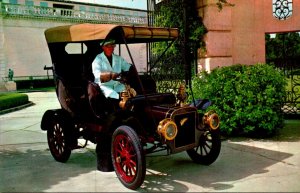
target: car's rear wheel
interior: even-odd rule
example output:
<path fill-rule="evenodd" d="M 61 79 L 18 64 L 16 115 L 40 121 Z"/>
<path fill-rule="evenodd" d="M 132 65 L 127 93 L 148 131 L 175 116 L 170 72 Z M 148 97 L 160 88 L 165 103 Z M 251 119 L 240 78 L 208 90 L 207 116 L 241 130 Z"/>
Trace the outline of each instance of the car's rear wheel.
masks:
<path fill-rule="evenodd" d="M 145 157 L 139 138 L 135 131 L 131 128 L 127 126 L 120 126 L 114 131 L 112 139 L 112 148 L 111 146 L 113 165 L 118 178 L 124 186 L 130 189 L 135 189 L 139 187 L 143 183 L 145 176 L 146 172 L 146 168 Z"/>
<path fill-rule="evenodd" d="M 51 153 L 55 160 L 59 162 L 66 162 L 69 158 L 71 154 L 71 149 L 69 146 L 69 139 L 66 138 L 68 137 L 67 130 L 67 125 L 58 115 L 54 115 L 49 123 L 50 123 L 49 127 L 47 131 L 47 135 L 48 145 Z"/>
<path fill-rule="evenodd" d="M 217 158 L 219 155 L 221 149 L 221 145 L 220 132 L 218 128 L 217 130 L 207 131 L 203 133 L 200 137 L 199 141 L 199 145 L 193 149 L 187 150 L 187 152 L 190 158 L 196 163 L 205 165 L 209 165 L 213 163 Z"/>

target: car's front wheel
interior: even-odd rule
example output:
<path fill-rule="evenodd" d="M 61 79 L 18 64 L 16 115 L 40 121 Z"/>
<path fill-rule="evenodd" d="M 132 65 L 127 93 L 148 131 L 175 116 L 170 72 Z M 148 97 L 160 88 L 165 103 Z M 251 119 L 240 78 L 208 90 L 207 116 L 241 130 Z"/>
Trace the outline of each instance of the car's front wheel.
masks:
<path fill-rule="evenodd" d="M 219 155 L 221 148 L 221 144 L 220 131 L 221 130 L 217 129 L 215 130 L 207 131 L 203 133 L 200 137 L 198 146 L 192 149 L 186 151 L 191 159 L 196 163 L 205 165 L 209 165 L 213 163 L 217 158 Z"/>
<path fill-rule="evenodd" d="M 124 186 L 130 189 L 137 189 L 143 182 L 145 177 L 146 171 L 145 155 L 144 155 L 141 143 L 139 138 L 135 131 L 131 128 L 127 126 L 119 126 L 114 132 L 112 138 L 112 144 L 111 148 L 113 165 L 118 178 Z"/>

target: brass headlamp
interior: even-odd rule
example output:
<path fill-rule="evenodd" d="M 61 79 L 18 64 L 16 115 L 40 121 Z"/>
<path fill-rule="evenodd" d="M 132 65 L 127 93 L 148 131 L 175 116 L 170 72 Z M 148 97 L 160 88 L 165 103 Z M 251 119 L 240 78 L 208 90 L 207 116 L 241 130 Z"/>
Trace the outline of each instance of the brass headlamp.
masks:
<path fill-rule="evenodd" d="M 160 122 L 157 129 L 157 132 L 161 135 L 167 140 L 171 140 L 175 139 L 176 136 L 178 131 L 177 126 L 175 122 L 169 118 L 167 118 L 161 121 Z"/>
<path fill-rule="evenodd" d="M 220 121 L 219 117 L 216 112 L 211 110 L 204 114 L 203 120 L 204 124 L 208 125 L 210 128 L 214 130 L 218 128 L 220 123 Z"/>

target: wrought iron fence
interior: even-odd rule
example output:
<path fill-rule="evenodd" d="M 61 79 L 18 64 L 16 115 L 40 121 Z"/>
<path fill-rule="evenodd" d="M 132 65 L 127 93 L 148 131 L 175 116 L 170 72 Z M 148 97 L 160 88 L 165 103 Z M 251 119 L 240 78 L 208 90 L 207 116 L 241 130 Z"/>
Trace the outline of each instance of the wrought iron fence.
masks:
<path fill-rule="evenodd" d="M 15 81 L 21 81 L 36 80 L 52 80 L 54 79 L 53 75 L 36 75 L 34 76 L 14 76 L 12 80 Z M 9 77 L 4 77 L 1 79 L 5 82 L 9 81 Z"/>

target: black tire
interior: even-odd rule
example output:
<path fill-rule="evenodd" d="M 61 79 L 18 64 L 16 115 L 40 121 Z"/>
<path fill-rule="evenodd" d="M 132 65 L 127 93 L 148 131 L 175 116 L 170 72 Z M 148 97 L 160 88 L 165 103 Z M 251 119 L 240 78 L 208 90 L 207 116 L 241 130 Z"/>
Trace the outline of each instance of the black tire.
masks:
<path fill-rule="evenodd" d="M 118 178 L 124 186 L 130 189 L 134 190 L 140 187 L 144 181 L 146 172 L 146 167 L 145 156 L 138 136 L 135 131 L 131 128 L 127 126 L 119 126 L 114 132 L 112 138 L 111 152 L 114 169 Z"/>
<path fill-rule="evenodd" d="M 65 163 L 69 158 L 71 154 L 71 152 L 70 143 L 71 139 L 68 139 L 67 126 L 68 128 L 67 120 L 63 121 L 63 118 L 56 114 L 57 115 L 52 116 L 51 121 L 49 121 L 49 127 L 47 131 L 47 139 L 49 148 L 52 155 L 56 161 Z"/>
<path fill-rule="evenodd" d="M 187 153 L 192 160 L 196 163 L 205 165 L 209 165 L 213 163 L 217 158 L 219 155 L 221 149 L 221 145 L 220 132 L 218 128 L 217 130 L 204 132 L 200 137 L 199 141 L 199 145 L 193 149 L 187 150 Z"/>

